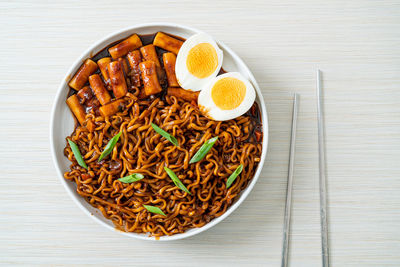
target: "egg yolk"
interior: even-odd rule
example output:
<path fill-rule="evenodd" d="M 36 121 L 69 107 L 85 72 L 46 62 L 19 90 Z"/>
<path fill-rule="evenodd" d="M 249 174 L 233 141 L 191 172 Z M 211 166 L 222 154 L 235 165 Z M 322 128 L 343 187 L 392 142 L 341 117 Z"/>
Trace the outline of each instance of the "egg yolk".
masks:
<path fill-rule="evenodd" d="M 191 48 L 187 56 L 186 63 L 187 68 L 190 73 L 194 76 L 200 79 L 206 78 L 212 74 L 216 69 L 218 65 L 218 57 L 215 48 L 211 44 L 207 43 L 201 43 Z"/>
<path fill-rule="evenodd" d="M 240 79 L 230 77 L 226 77 L 219 80 L 215 83 L 211 90 L 211 95 L 212 99 L 216 106 L 223 110 L 231 110 L 237 108 L 241 104 L 244 99 L 246 92 L 246 86 L 243 81 L 239 80 Z"/>

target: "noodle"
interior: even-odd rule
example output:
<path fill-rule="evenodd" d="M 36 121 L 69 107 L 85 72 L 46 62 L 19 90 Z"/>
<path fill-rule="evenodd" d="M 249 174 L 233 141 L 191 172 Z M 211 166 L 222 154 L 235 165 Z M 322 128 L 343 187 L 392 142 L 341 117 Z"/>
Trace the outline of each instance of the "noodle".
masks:
<path fill-rule="evenodd" d="M 154 35 L 142 36 L 134 35 L 117 44 L 112 44 L 84 63 L 69 83 L 70 87 L 77 91 L 70 91 L 67 104 L 79 122 L 71 135 L 67 137 L 77 145 L 88 169 L 81 167 L 76 160 L 74 153 L 68 144 L 64 149 L 64 155 L 71 161 L 70 170 L 64 173 L 64 178 L 76 183 L 77 193 L 102 213 L 104 217 L 112 221 L 117 229 L 128 232 L 147 233 L 151 236 L 157 237 L 182 233 L 191 228 L 201 227 L 225 213 L 253 177 L 260 160 L 262 148 L 262 132 L 258 106 L 255 102 L 247 113 L 235 119 L 227 121 L 215 121 L 203 116 L 197 105 L 198 93 L 174 87 L 177 83 L 175 75 L 175 56 L 170 53 L 166 56 L 169 60 L 162 64 L 172 63 L 169 68 L 162 69 L 159 61 L 168 50 L 176 54 L 183 41 L 177 37 L 171 37 L 161 32 Z M 190 160 L 206 141 L 218 135 L 218 139 L 204 158 L 195 163 L 189 164 Z M 110 140 L 120 132 L 121 136 L 109 155 L 98 161 L 99 157 Z M 156 132 L 151 125 L 153 123 L 175 137 L 180 145 L 176 146 Z M 187 193 L 175 185 L 172 179 L 165 173 L 164 166 L 171 169 L 191 194 Z M 132 183 L 123 183 L 117 179 L 139 172 L 144 178 Z M 226 185 L 228 178 L 242 164 L 243 170 L 228 189 Z M 149 212 L 143 205 L 148 205 L 159 208 L 167 216 Z M 114 53 L 112 57 L 115 61 L 110 58 L 110 50 Z M 142 55 L 146 61 L 142 61 Z"/>
<path fill-rule="evenodd" d="M 260 125 L 249 112 L 235 119 L 227 121 L 213 121 L 203 116 L 196 105 L 173 96 L 153 97 L 143 100 L 137 100 L 136 96 L 139 92 L 124 96 L 126 108 L 121 112 L 109 117 L 96 116 L 92 113 L 85 116 L 87 120 L 95 123 L 95 129 L 92 133 L 84 126 L 77 126 L 69 138 L 77 144 L 89 168 L 89 172 L 77 164 L 70 146 L 65 147 L 64 153 L 72 163 L 71 170 L 64 174 L 65 179 L 76 182 L 78 194 L 85 198 L 91 205 L 99 209 L 105 217 L 111 220 L 119 230 L 128 232 L 147 233 L 156 237 L 181 233 L 195 227 L 202 227 L 213 219 L 222 215 L 228 208 L 253 177 L 261 156 L 262 144 L 254 137 L 254 129 Z M 191 158 L 205 141 L 218 135 L 218 140 L 202 161 L 189 164 Z M 110 155 L 98 163 L 98 159 L 107 142 L 121 130 L 122 135 Z M 164 165 L 173 170 L 192 195 L 186 193 L 174 185 L 164 170 Z M 181 146 L 175 146 L 152 129 L 151 123 L 154 123 L 174 136 Z M 146 178 L 129 184 L 116 180 L 133 173 L 142 173 Z M 244 169 L 229 189 L 226 189 L 226 180 L 241 163 Z M 154 214 L 147 211 L 142 204 L 159 207 L 167 215 Z M 258 109 L 255 103 L 254 109 Z"/>

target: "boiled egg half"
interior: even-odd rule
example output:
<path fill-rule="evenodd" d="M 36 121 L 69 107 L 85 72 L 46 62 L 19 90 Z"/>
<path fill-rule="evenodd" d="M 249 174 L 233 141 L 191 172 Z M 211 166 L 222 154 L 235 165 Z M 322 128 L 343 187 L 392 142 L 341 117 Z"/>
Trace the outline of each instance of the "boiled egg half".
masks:
<path fill-rule="evenodd" d="M 177 80 L 181 87 L 188 90 L 197 91 L 202 90 L 211 80 L 217 76 L 221 68 L 223 59 L 223 53 L 211 36 L 204 33 L 199 33 L 192 36 L 185 41 L 179 50 L 176 61 L 175 69 Z"/>
<path fill-rule="evenodd" d="M 218 76 L 211 81 L 200 93 L 198 97 L 198 104 L 201 111 L 208 117 L 217 121 L 224 121 L 239 117 L 249 110 L 253 104 L 256 96 L 254 88 L 251 83 L 238 72 L 230 72 Z"/>

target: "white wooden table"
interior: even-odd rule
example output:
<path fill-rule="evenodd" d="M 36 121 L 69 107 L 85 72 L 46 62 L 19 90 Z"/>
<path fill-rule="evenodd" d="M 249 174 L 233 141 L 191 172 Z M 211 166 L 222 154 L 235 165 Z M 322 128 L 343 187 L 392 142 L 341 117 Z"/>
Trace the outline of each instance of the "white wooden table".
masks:
<path fill-rule="evenodd" d="M 280 260 L 289 139 L 292 91 L 301 93 L 293 202 L 293 218 L 291 242 L 291 266 L 321 266 L 320 245 L 315 78 L 315 69 L 320 68 L 324 73 L 331 252 L 332 266 L 400 266 L 400 3 L 396 1 L 333 1 L 299 0 L 198 1 L 193 2 L 165 1 L 31 1 L 0 1 L 0 168 L 0 264 L 43 265 L 80 265 L 90 264 L 114 266 L 122 265 L 153 266 L 279 266 Z M 239 54 L 249 66 L 261 86 L 269 111 L 270 137 L 268 158 L 257 186 L 239 209 L 226 220 L 209 231 L 188 239 L 169 243 L 146 242 L 128 238 L 104 229 L 89 218 L 73 203 L 58 180 L 49 152 L 49 114 L 58 84 L 73 61 L 93 42 L 118 29 L 138 23 L 162 21 L 185 24 L 202 29 L 224 42 Z"/>

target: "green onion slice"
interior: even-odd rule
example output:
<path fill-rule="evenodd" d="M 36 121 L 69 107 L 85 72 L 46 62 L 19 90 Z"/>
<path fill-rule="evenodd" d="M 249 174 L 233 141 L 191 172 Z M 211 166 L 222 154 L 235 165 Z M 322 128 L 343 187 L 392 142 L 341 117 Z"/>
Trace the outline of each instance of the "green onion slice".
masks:
<path fill-rule="evenodd" d="M 164 167 L 164 169 L 172 180 L 177 187 L 178 187 L 182 190 L 191 195 L 191 193 L 180 180 L 174 172 L 170 169 L 166 167 Z"/>
<path fill-rule="evenodd" d="M 239 175 L 241 173 L 243 169 L 243 165 L 242 164 L 238 166 L 235 171 L 231 174 L 226 183 L 226 188 L 228 189 Z"/>
<path fill-rule="evenodd" d="M 218 136 L 207 140 L 200 148 L 196 153 L 191 159 L 189 163 L 195 163 L 203 159 L 213 146 L 217 140 L 218 138 Z"/>
<path fill-rule="evenodd" d="M 72 140 L 68 139 L 67 139 L 70 146 L 75 157 L 75 158 L 80 166 L 86 169 L 88 169 L 88 168 L 81 154 L 78 146 Z"/>
<path fill-rule="evenodd" d="M 104 150 L 100 156 L 98 160 L 99 161 L 100 161 L 111 153 L 113 149 L 117 143 L 119 139 L 120 135 L 121 137 L 122 132 L 120 132 L 116 135 L 109 141 Z"/>
<path fill-rule="evenodd" d="M 179 147 L 179 144 L 176 138 L 153 123 L 151 123 L 152 128 L 159 134 L 164 137 L 169 141 L 174 144 L 174 145 Z"/>
<path fill-rule="evenodd" d="M 143 205 L 146 209 L 147 210 L 152 213 L 158 214 L 166 216 L 166 214 L 159 208 L 154 206 L 148 205 Z"/>
<path fill-rule="evenodd" d="M 139 173 L 134 173 L 132 174 L 118 179 L 118 180 L 124 183 L 132 183 L 140 180 L 144 178 L 144 175 Z"/>

